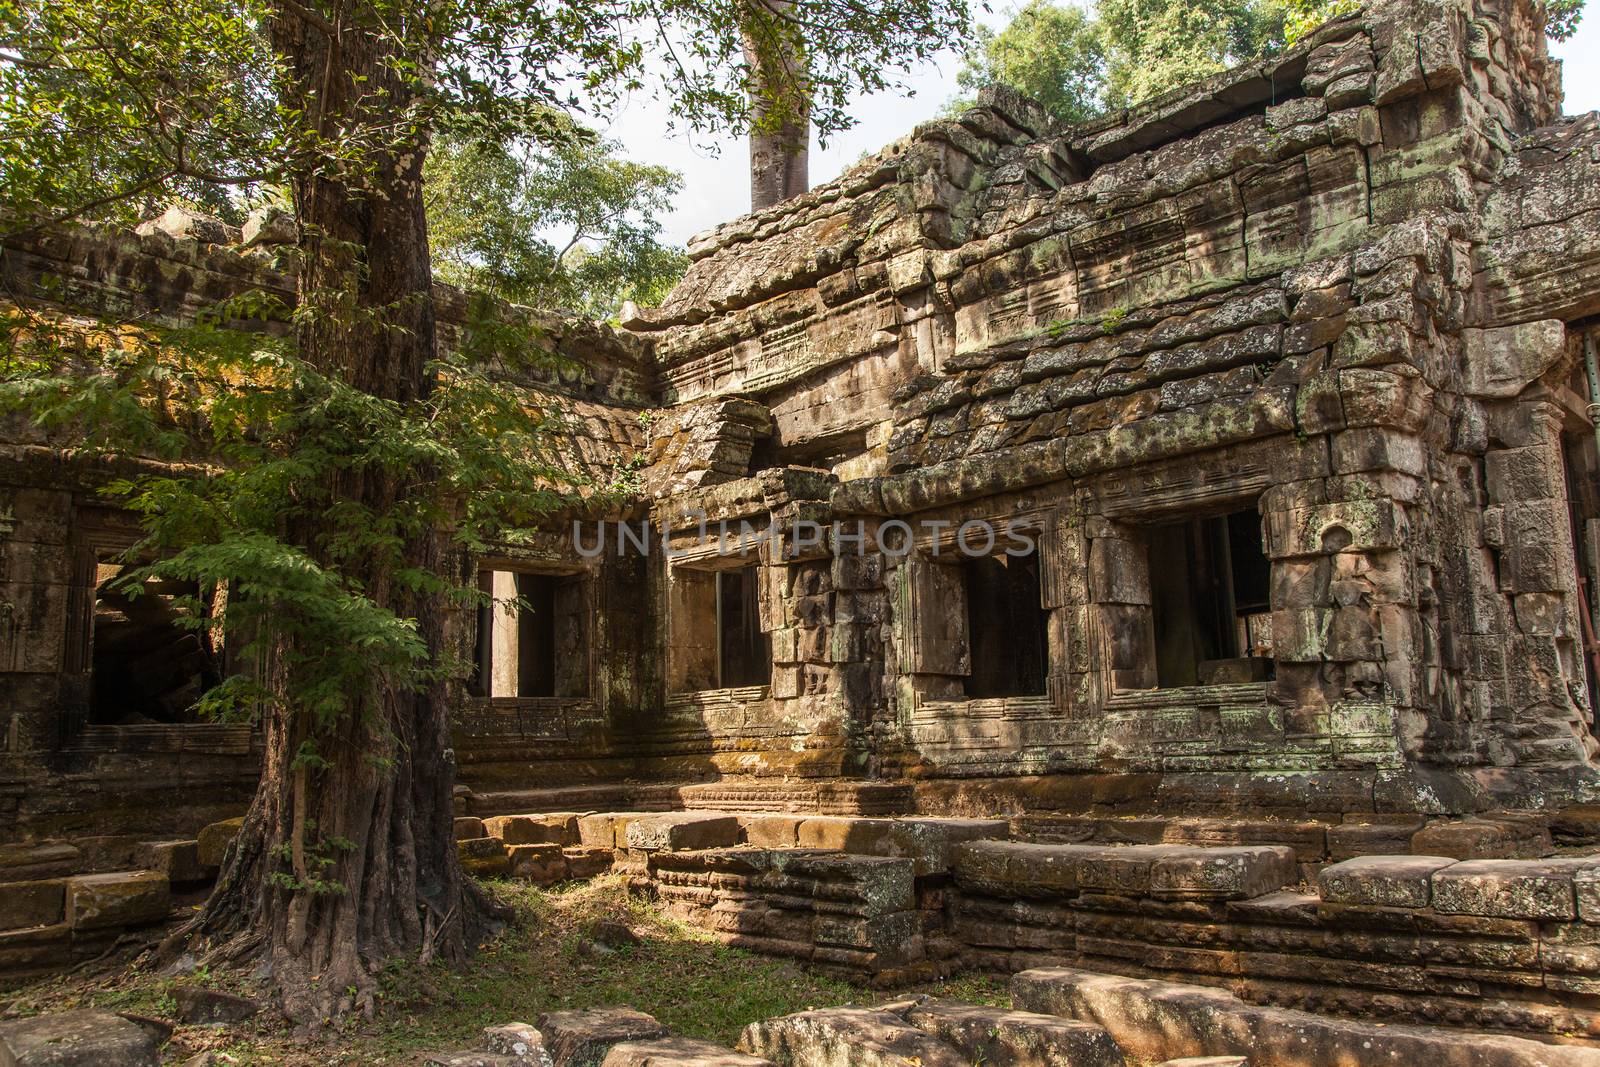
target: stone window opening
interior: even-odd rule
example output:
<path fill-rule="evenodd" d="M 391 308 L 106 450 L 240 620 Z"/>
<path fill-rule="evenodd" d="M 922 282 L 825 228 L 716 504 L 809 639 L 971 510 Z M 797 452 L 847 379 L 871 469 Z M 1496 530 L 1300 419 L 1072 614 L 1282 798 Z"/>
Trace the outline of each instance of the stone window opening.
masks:
<path fill-rule="evenodd" d="M 193 625 L 198 617 L 210 616 L 218 607 L 218 592 L 200 589 L 196 582 L 148 579 L 137 591 L 127 585 L 127 575 L 139 565 L 100 561 L 95 565 L 93 606 L 89 645 L 90 657 L 89 724 L 125 726 L 161 724 L 177 725 L 201 722 L 193 706 L 223 678 L 222 649 L 212 647 L 210 633 Z"/>
<path fill-rule="evenodd" d="M 1048 656 L 1048 614 L 1042 605 L 1039 559 L 1037 552 L 1019 556 L 998 555 L 969 558 L 962 565 L 967 629 L 971 651 L 970 671 L 963 686 L 969 700 L 1047 694 Z"/>
<path fill-rule="evenodd" d="M 737 558 L 716 567 L 679 566 L 673 569 L 671 585 L 669 672 L 669 689 L 679 693 L 770 685 L 772 666 L 770 635 L 762 629 L 760 604 L 762 568 L 758 562 Z"/>
<path fill-rule="evenodd" d="M 523 571 L 486 567 L 479 572 L 479 590 L 492 600 L 479 605 L 474 670 L 469 689 L 473 695 L 491 700 L 514 700 L 587 697 L 589 676 L 583 575 Z"/>
<path fill-rule="evenodd" d="M 914 553 L 902 564 L 898 580 L 902 670 L 913 678 L 922 699 L 938 703 L 960 703 L 965 701 L 1048 698 L 1050 694 L 1050 612 L 1045 606 L 1041 554 L 1037 549 L 1012 556 L 990 544 L 979 554 L 972 554 L 953 535 Z"/>
<path fill-rule="evenodd" d="M 1160 688 L 1267 681 L 1272 677 L 1272 634 L 1270 608 L 1271 567 L 1264 550 L 1259 510 L 1252 508 L 1220 515 L 1198 516 L 1145 529 L 1149 571 L 1156 686 Z"/>
<path fill-rule="evenodd" d="M 1571 637 L 1583 646 L 1575 658 L 1574 673 L 1583 673 L 1590 717 L 1600 705 L 1600 621 L 1600 520 L 1600 459 L 1593 430 L 1585 425 L 1562 434 L 1565 488 L 1574 556 L 1573 564 L 1578 590 L 1576 631 Z M 1596 728 L 1591 720 L 1591 733 Z"/>

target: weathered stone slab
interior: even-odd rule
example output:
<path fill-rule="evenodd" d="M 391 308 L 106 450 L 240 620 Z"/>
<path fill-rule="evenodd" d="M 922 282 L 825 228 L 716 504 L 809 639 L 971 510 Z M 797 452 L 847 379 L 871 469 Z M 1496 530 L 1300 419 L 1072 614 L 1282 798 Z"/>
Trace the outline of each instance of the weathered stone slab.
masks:
<path fill-rule="evenodd" d="M 514 1022 L 502 1025 L 486 1027 L 482 1035 L 482 1046 L 489 1052 L 508 1057 L 516 1067 L 553 1067 L 552 1058 L 545 1047 L 543 1036 L 537 1028 L 525 1023 Z"/>
<path fill-rule="evenodd" d="M 960 842 L 983 839 L 1007 839 L 1010 825 L 1004 820 L 958 819 L 916 819 L 816 817 L 804 820 L 798 828 L 796 845 L 803 848 L 828 848 L 855 854 L 912 858 L 919 877 L 949 871 L 952 846 Z"/>
<path fill-rule="evenodd" d="M 77 847 L 66 843 L 35 845 L 0 845 L 0 870 L 9 882 L 69 875 L 80 869 L 81 853 Z"/>
<path fill-rule="evenodd" d="M 1323 902 L 1405 908 L 1424 908 L 1430 905 L 1432 893 L 1432 876 L 1437 872 L 1456 863 L 1454 859 L 1437 856 L 1371 856 L 1352 859 L 1323 868 L 1318 877 L 1319 894 Z"/>
<path fill-rule="evenodd" d="M 738 1041 L 739 1050 L 767 1059 L 782 1067 L 971 1067 L 971 1061 L 955 1048 L 890 1012 L 856 1008 L 834 1008 L 804 1012 L 749 1024 Z"/>
<path fill-rule="evenodd" d="M 562 849 L 562 853 L 566 861 L 569 877 L 573 879 L 590 879 L 607 873 L 612 869 L 615 852 L 611 847 L 594 847 L 579 845 Z"/>
<path fill-rule="evenodd" d="M 801 824 L 807 821 L 806 816 L 772 813 L 753 813 L 739 816 L 745 842 L 753 846 L 772 848 L 789 848 L 798 846 L 798 834 Z"/>
<path fill-rule="evenodd" d="M 536 1025 L 554 1067 L 600 1067 L 612 1047 L 625 1042 L 647 1041 L 666 1036 L 666 1031 L 651 1015 L 624 1008 L 556 1012 L 540 1015 Z"/>
<path fill-rule="evenodd" d="M 67 880 L 65 898 L 66 921 L 75 930 L 105 929 L 110 927 L 143 925 L 165 919 L 171 911 L 170 888 L 165 875 L 153 870 L 76 876 Z"/>
<path fill-rule="evenodd" d="M 453 825 L 453 835 L 455 840 L 464 840 L 480 838 L 486 836 L 499 836 L 489 834 L 482 819 L 474 816 L 465 816 L 459 815 L 454 818 Z"/>
<path fill-rule="evenodd" d="M 1329 859 L 1335 862 L 1358 857 L 1374 855 L 1402 855 L 1410 853 L 1412 835 L 1423 826 L 1423 819 L 1413 816 L 1396 821 L 1370 822 L 1349 822 L 1329 827 L 1327 833 Z"/>
<path fill-rule="evenodd" d="M 1124 895 L 1144 895 L 1150 892 L 1152 871 L 1158 860 L 1190 854 L 1195 850 L 1173 845 L 1130 845 L 1101 847 L 1089 850 L 1078 860 L 1078 883 L 1080 890 L 1095 891 Z"/>
<path fill-rule="evenodd" d="M 508 845 L 537 844 L 575 845 L 580 843 L 579 813 L 542 813 L 494 816 L 482 820 L 486 835 L 499 838 Z"/>
<path fill-rule="evenodd" d="M 228 846 L 242 829 L 244 817 L 223 820 L 206 826 L 197 834 L 197 855 L 199 863 L 208 870 L 215 871 L 221 867 Z"/>
<path fill-rule="evenodd" d="M 509 872 L 512 877 L 526 880 L 538 885 L 549 885 L 566 879 L 569 875 L 569 867 L 562 848 L 558 843 L 506 845 L 506 852 L 509 863 Z"/>
<path fill-rule="evenodd" d="M 708 1041 L 678 1036 L 646 1041 L 629 1041 L 613 1046 L 604 1059 L 601 1067 L 772 1067 L 771 1061 L 725 1048 Z"/>
<path fill-rule="evenodd" d="M 1092 1022 L 1106 1029 L 1131 1060 L 1156 1063 L 1183 1057 L 1236 1056 L 1274 1067 L 1381 1067 L 1405 1063 L 1433 1067 L 1598 1067 L 1600 1050 L 1549 1045 L 1531 1040 L 1488 1034 L 1472 1034 L 1469 1040 L 1459 1030 L 1367 1022 L 1249 1004 L 1220 989 L 1117 977 L 1064 968 L 1024 971 L 1012 977 L 1012 998 L 1019 1008 Z"/>
<path fill-rule="evenodd" d="M 1156 860 L 1150 871 L 1150 891 L 1153 896 L 1167 898 L 1248 899 L 1276 891 L 1297 880 L 1295 850 L 1286 846 L 1237 846 L 1231 847 L 1198 849 Z"/>
<path fill-rule="evenodd" d="M 167 876 L 171 884 L 187 884 L 201 882 L 210 876 L 210 872 L 200 861 L 197 840 L 177 840 L 144 842 L 140 844 L 136 853 L 136 861 L 142 868 L 159 871 Z"/>
<path fill-rule="evenodd" d="M 477 877 L 504 877 L 510 873 L 511 861 L 505 845 L 498 837 L 487 837 L 457 840 L 456 845 L 459 858 L 465 871 Z"/>
<path fill-rule="evenodd" d="M 1495 858 L 1518 859 L 1537 858 L 1548 854 L 1552 849 L 1551 836 L 1544 826 L 1525 820 L 1462 819 L 1435 821 L 1417 832 L 1411 839 L 1411 851 L 1416 854 L 1442 856 L 1462 860 Z"/>
<path fill-rule="evenodd" d="M 194 1024 L 242 1022 L 258 1014 L 261 1006 L 253 999 L 219 990 L 180 984 L 173 989 L 173 996 L 179 1018 L 184 1022 Z"/>
<path fill-rule="evenodd" d="M 57 878 L 23 882 L 0 883 L 0 930 L 4 930 L 51 925 L 64 920 L 65 880 Z"/>
<path fill-rule="evenodd" d="M 627 824 L 643 815 L 639 813 L 627 813 L 615 812 L 583 815 L 578 819 L 579 843 L 584 846 L 612 849 L 627 846 L 625 831 Z"/>
<path fill-rule="evenodd" d="M 1097 846 L 1065 844 L 1059 845 L 996 841 L 981 841 L 957 845 L 952 851 L 952 869 L 957 884 L 970 891 L 997 896 L 1043 897 L 1076 894 L 1078 890 L 1078 867 L 1083 857 L 1095 851 Z"/>
<path fill-rule="evenodd" d="M 159 1062 L 158 1042 L 150 1032 L 121 1016 L 93 1009 L 81 1009 L 9 1022 L 0 1023 L 0 1067 L 156 1067 Z"/>
<path fill-rule="evenodd" d="M 1442 913 L 1528 919 L 1573 920 L 1577 914 L 1573 879 L 1576 869 L 1568 863 L 1490 859 L 1460 862 L 1441 869 L 1432 876 L 1432 906 Z"/>
<path fill-rule="evenodd" d="M 904 1014 L 909 1023 L 955 1046 L 974 1063 L 997 1067 L 1123 1067 L 1124 1054 L 1102 1027 L 1049 1015 L 968 1004 L 950 1000 L 928 1000 L 910 1007 Z"/>
<path fill-rule="evenodd" d="M 740 830 L 737 818 L 732 815 L 696 812 L 674 812 L 640 816 L 628 823 L 625 830 L 626 844 L 630 848 L 652 851 L 675 851 L 707 849 L 731 846 L 738 843 Z"/>
<path fill-rule="evenodd" d="M 496 1053 L 474 1050 L 428 1054 L 423 1060 L 424 1067 L 522 1067 L 513 1057 Z"/>

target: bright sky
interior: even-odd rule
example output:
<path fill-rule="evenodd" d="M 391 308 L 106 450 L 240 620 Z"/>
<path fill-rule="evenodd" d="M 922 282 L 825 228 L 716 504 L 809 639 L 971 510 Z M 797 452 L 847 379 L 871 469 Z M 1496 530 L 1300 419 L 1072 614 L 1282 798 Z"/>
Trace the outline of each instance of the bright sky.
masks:
<path fill-rule="evenodd" d="M 668 135 L 665 106 L 642 95 L 621 111 L 609 126 L 609 135 L 624 143 L 627 156 L 641 161 L 665 164 L 683 173 L 686 182 L 672 213 L 664 220 L 665 238 L 679 245 L 693 235 L 743 214 L 748 209 L 749 193 L 746 146 L 742 140 L 723 142 L 720 152 L 685 135 Z M 859 124 L 834 138 L 824 151 L 814 145 L 809 159 L 812 185 L 828 181 L 857 159 L 910 132 L 916 125 L 935 116 L 956 91 L 955 78 L 960 56 L 947 51 L 933 64 L 917 69 L 906 80 L 914 96 L 886 93 L 861 98 L 855 110 Z M 1554 54 L 1564 60 L 1566 110 L 1569 115 L 1600 109 L 1600 10 L 1591 11 L 1571 40 L 1551 46 Z"/>

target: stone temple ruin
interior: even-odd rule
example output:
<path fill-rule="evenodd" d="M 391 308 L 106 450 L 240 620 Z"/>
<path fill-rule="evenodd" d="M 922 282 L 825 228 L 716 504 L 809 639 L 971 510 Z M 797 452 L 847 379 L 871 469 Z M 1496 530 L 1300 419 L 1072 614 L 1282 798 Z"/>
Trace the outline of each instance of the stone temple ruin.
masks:
<path fill-rule="evenodd" d="M 696 238 L 687 275 L 659 309 L 631 310 L 619 327 L 553 320 L 547 336 L 571 365 L 530 385 L 564 402 L 573 467 L 637 489 L 604 529 L 553 516 L 545 537 L 480 559 L 482 588 L 533 605 L 459 620 L 480 667 L 454 721 L 463 854 L 476 870 L 550 880 L 615 870 L 727 939 L 885 984 L 965 967 L 1010 972 L 1050 965 L 1222 986 L 1252 1002 L 1591 1040 L 1600 1034 L 1600 841 L 1595 725 L 1600 514 L 1594 351 L 1600 318 L 1600 117 L 1565 117 L 1538 10 L 1521 0 L 1384 3 L 1332 22 L 1272 60 L 1084 125 L 1061 126 L 1025 99 L 994 91 L 960 117 L 931 122 L 833 181 Z M 129 603 L 109 589 L 133 528 L 95 492 L 110 474 L 14 424 L 2 452 L 4 721 L 0 816 L 0 969 L 43 969 L 96 951 L 119 930 L 164 915 L 170 884 L 205 883 L 251 793 L 259 749 L 248 728 L 189 721 L 187 707 L 230 663 L 172 624 L 169 589 Z M 133 233 L 94 227 L 16 237 L 3 251 L 9 298 L 118 322 L 175 324 L 250 286 L 293 296 L 271 226 L 245 235 L 172 214 Z M 465 296 L 440 287 L 446 341 L 465 319 Z M 718 543 L 746 525 L 778 536 Z"/>

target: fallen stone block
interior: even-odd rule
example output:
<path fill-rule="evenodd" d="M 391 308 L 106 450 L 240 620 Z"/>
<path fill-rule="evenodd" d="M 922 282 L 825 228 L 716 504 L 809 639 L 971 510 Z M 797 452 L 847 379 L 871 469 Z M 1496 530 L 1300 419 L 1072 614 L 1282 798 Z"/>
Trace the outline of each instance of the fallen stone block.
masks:
<path fill-rule="evenodd" d="M 9 1022 L 0 1023 L 0 1063 L 7 1067 L 157 1067 L 159 1042 L 150 1031 L 118 1015 L 93 1009 L 81 1009 Z"/>
<path fill-rule="evenodd" d="M 1557 812 L 1549 819 L 1549 830 L 1554 840 L 1565 845 L 1587 845 L 1600 844 L 1600 804 L 1575 804 Z"/>
<path fill-rule="evenodd" d="M 834 886 L 831 897 L 859 902 L 862 906 L 861 914 L 872 917 L 907 911 L 915 907 L 915 882 L 913 861 L 898 858 L 842 855 L 826 852 L 798 850 L 769 850 L 765 855 L 767 864 L 774 872 L 799 878 L 816 879 Z M 737 850 L 748 854 L 754 850 Z"/>
<path fill-rule="evenodd" d="M 1405 908 L 1425 908 L 1430 905 L 1432 892 L 1432 875 L 1454 864 L 1456 860 L 1438 856 L 1370 856 L 1351 859 L 1323 868 L 1318 877 L 1319 896 L 1328 903 Z"/>
<path fill-rule="evenodd" d="M 1009 838 L 1009 824 L 1004 820 L 960 819 L 907 819 L 823 816 L 805 819 L 797 829 L 797 847 L 831 849 L 851 854 L 911 858 L 915 863 L 918 877 L 949 872 L 953 845 L 967 841 Z"/>
<path fill-rule="evenodd" d="M 66 921 L 74 931 L 143 925 L 165 919 L 171 911 L 170 889 L 166 876 L 153 870 L 75 876 L 67 880 L 64 907 Z"/>
<path fill-rule="evenodd" d="M 244 820 L 243 816 L 206 825 L 197 835 L 197 858 L 202 867 L 211 873 L 219 870 L 224 860 L 227 848 L 242 828 Z"/>
<path fill-rule="evenodd" d="M 1261 896 L 1277 891 L 1297 879 L 1296 853 L 1288 846 L 1235 846 L 1216 848 L 1200 848 L 1156 860 L 1150 871 L 1150 892 L 1152 896 L 1168 899 L 1209 899 L 1238 900 Z"/>
<path fill-rule="evenodd" d="M 752 846 L 768 848 L 789 848 L 798 847 L 798 828 L 807 820 L 804 816 L 768 813 L 753 813 L 739 816 L 745 842 Z"/>
<path fill-rule="evenodd" d="M 32 881 L 0 883 L 0 930 L 6 930 L 50 925 L 64 921 L 65 880 L 57 878 Z"/>
<path fill-rule="evenodd" d="M 261 1005 L 253 999 L 228 993 L 224 991 L 188 985 L 179 985 L 172 991 L 179 1019 L 186 1023 L 197 1024 L 242 1022 L 258 1014 Z"/>
<path fill-rule="evenodd" d="M 496 837 L 457 840 L 457 851 L 464 870 L 469 874 L 478 877 L 505 877 L 510 873 L 511 863 L 505 844 Z"/>
<path fill-rule="evenodd" d="M 1442 913 L 1505 918 L 1571 920 L 1577 915 L 1573 879 L 1579 868 L 1569 862 L 1484 859 L 1460 862 L 1443 868 L 1432 876 L 1432 907 Z"/>
<path fill-rule="evenodd" d="M 457 815 L 453 821 L 453 837 L 457 840 L 475 839 L 490 835 L 486 829 L 483 820 L 477 817 Z"/>
<path fill-rule="evenodd" d="M 66 921 L 50 925 L 29 927 L 0 931 L 0 974 L 19 975 L 56 969 L 74 963 L 72 951 L 73 935 Z"/>
<path fill-rule="evenodd" d="M 535 1027 L 524 1023 L 514 1022 L 498 1026 L 485 1027 L 482 1036 L 482 1047 L 489 1052 L 508 1057 L 516 1067 L 552 1067 L 553 1061 L 545 1046 L 542 1033 Z"/>
<path fill-rule="evenodd" d="M 0 870 L 9 881 L 23 881 L 69 875 L 79 870 L 82 857 L 78 848 L 65 842 L 39 845 L 0 845 Z"/>
<path fill-rule="evenodd" d="M 832 1008 L 799 1013 L 749 1024 L 743 1032 L 737 1046 L 742 1051 L 771 1061 L 781 1067 L 971 1067 L 971 1061 L 955 1048 L 890 1012 L 856 1008 Z"/>
<path fill-rule="evenodd" d="M 1274 1067 L 1388 1067 L 1425 1064 L 1429 1067 L 1600 1067 L 1600 1050 L 1550 1045 L 1527 1039 L 1430 1027 L 1366 1022 L 1249 1004 L 1221 989 L 1111 976 L 1064 968 L 1050 968 L 1020 972 L 1010 982 L 1016 1007 L 1091 1022 L 1104 1028 L 1132 1061 L 1156 1063 L 1188 1057 L 1234 1056 Z"/>
<path fill-rule="evenodd" d="M 496 1053 L 472 1050 L 436 1053 L 425 1056 L 423 1060 L 424 1067 L 522 1067 L 515 1058 Z"/>
<path fill-rule="evenodd" d="M 1065 844 L 1041 844 L 995 841 L 961 843 L 952 850 L 952 869 L 957 885 L 973 892 L 1002 897 L 1046 897 L 1075 895 L 1078 889 L 1078 867 L 1083 858 L 1097 851 L 1100 846 Z"/>
<path fill-rule="evenodd" d="M 711 849 L 737 845 L 739 837 L 739 824 L 736 816 L 692 811 L 644 815 L 630 821 L 625 828 L 626 843 L 629 848 L 650 851 L 679 851 Z"/>
<path fill-rule="evenodd" d="M 579 845 L 562 849 L 568 868 L 568 876 L 576 881 L 597 877 L 610 872 L 614 862 L 614 849 L 607 847 L 594 847 Z"/>
<path fill-rule="evenodd" d="M 640 813 L 598 813 L 581 816 L 578 821 L 579 843 L 585 847 L 622 848 L 627 846 L 625 831 L 628 824 L 637 818 L 643 817 Z"/>
<path fill-rule="evenodd" d="M 1402 855 L 1411 853 L 1411 837 L 1424 825 L 1422 817 L 1406 817 L 1397 821 L 1369 822 L 1350 822 L 1328 827 L 1327 833 L 1328 855 L 1332 862 L 1369 855 Z"/>
<path fill-rule="evenodd" d="M 536 885 L 550 885 L 567 879 L 570 875 L 568 863 L 561 846 L 553 843 L 540 844 L 518 844 L 505 846 L 509 864 L 509 872 L 512 877 L 526 880 Z"/>
<path fill-rule="evenodd" d="M 968 1004 L 950 1000 L 930 1000 L 911 1006 L 903 1015 L 913 1025 L 955 1046 L 969 1058 L 970 1063 L 1006 1067 L 1122 1067 L 1124 1060 L 1121 1050 L 1102 1027 L 1054 1016 Z"/>
<path fill-rule="evenodd" d="M 602 1067 L 773 1067 L 770 1061 L 723 1047 L 707 1041 L 684 1037 L 669 1037 L 648 1041 L 629 1041 L 612 1046 L 602 1063 Z"/>
<path fill-rule="evenodd" d="M 1079 859 L 1077 874 L 1079 890 L 1131 896 L 1147 895 L 1151 889 L 1151 874 L 1158 860 L 1177 857 L 1192 851 L 1181 846 L 1161 845 L 1098 846 Z"/>
<path fill-rule="evenodd" d="M 666 1030 L 652 1016 L 628 1009 L 618 1008 L 547 1013 L 539 1017 L 536 1024 L 554 1067 L 599 1067 L 613 1047 L 624 1042 L 651 1040 L 666 1036 Z"/>
<path fill-rule="evenodd" d="M 165 874 L 171 884 L 192 884 L 207 880 L 212 875 L 200 861 L 198 841 L 194 840 L 142 841 L 135 852 L 135 862 L 144 869 L 155 870 Z"/>
<path fill-rule="evenodd" d="M 1435 821 L 1412 835 L 1410 851 L 1415 854 L 1441 856 L 1462 860 L 1486 858 L 1505 858 L 1528 859 L 1546 856 L 1554 849 L 1550 834 L 1542 824 L 1523 820 L 1460 819 Z"/>
<path fill-rule="evenodd" d="M 507 844 L 534 844 L 577 845 L 580 840 L 579 824 L 580 815 L 576 813 L 546 813 L 496 816 L 482 820 L 487 835 L 499 838 Z"/>

